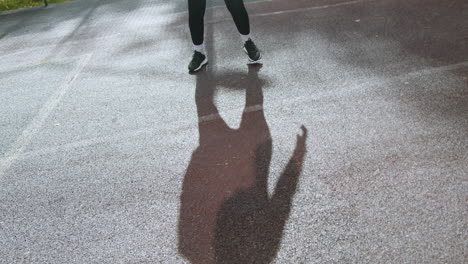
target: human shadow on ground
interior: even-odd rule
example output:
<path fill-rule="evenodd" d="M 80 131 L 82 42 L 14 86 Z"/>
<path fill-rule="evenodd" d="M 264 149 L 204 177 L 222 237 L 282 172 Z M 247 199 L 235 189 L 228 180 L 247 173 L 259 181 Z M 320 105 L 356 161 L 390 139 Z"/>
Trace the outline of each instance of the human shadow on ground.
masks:
<path fill-rule="evenodd" d="M 281 175 L 271 196 L 268 193 L 267 183 L 272 153 L 272 140 L 269 128 L 264 116 L 263 105 L 262 81 L 258 76 L 259 66 L 250 66 L 246 80 L 246 102 L 239 129 L 231 129 L 221 117 L 214 102 L 214 96 L 217 84 L 223 81 L 205 70 L 196 75 L 196 101 L 199 123 L 199 146 L 193 153 L 183 182 L 178 230 L 178 239 L 179 252 L 193 264 L 221 263 L 269 263 L 277 256 L 285 225 L 290 213 L 293 199 L 301 173 L 306 150 L 307 129 L 302 125 L 302 135 L 298 135 L 295 149 L 289 162 Z"/>

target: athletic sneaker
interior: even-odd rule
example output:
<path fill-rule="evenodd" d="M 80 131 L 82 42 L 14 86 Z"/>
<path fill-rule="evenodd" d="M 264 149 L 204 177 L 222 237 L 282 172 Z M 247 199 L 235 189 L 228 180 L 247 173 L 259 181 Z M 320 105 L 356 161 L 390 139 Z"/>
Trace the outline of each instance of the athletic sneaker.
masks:
<path fill-rule="evenodd" d="M 191 73 L 195 72 L 201 69 L 204 65 L 208 63 L 208 60 L 206 56 L 200 52 L 196 51 L 195 50 L 191 61 L 189 64 L 188 68 Z"/>
<path fill-rule="evenodd" d="M 250 38 L 249 40 L 245 42 L 244 47 L 244 52 L 248 55 L 249 59 L 249 64 L 253 64 L 258 63 L 261 59 L 261 54 L 260 52 L 254 43 Z"/>

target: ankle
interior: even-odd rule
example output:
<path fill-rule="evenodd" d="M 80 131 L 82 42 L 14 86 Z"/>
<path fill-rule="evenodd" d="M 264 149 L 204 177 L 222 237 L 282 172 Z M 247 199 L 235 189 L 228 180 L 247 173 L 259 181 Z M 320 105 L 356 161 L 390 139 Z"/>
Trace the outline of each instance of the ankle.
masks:
<path fill-rule="evenodd" d="M 240 35 L 243 42 L 244 43 L 248 41 L 248 40 L 252 40 L 252 38 L 250 34 L 245 35 L 241 34 Z"/>
<path fill-rule="evenodd" d="M 193 50 L 201 53 L 205 55 L 206 53 L 206 51 L 204 43 L 203 43 L 199 45 L 195 45 L 194 43 L 193 48 Z"/>

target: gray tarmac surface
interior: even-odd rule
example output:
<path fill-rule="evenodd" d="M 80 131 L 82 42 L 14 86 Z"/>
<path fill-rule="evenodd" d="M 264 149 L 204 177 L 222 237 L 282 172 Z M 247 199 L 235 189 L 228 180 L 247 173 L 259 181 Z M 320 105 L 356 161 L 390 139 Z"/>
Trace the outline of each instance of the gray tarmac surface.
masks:
<path fill-rule="evenodd" d="M 214 1 L 205 18 L 210 65 L 197 75 L 188 75 L 186 68 L 192 53 L 184 1 L 77 0 L 67 3 L 0 14 L 0 263 L 215 263 L 346 263 L 467 263 L 467 184 L 468 6 L 464 0 L 297 0 L 247 1 L 253 35 L 264 54 L 264 67 L 249 67 L 235 26 L 221 1 Z"/>

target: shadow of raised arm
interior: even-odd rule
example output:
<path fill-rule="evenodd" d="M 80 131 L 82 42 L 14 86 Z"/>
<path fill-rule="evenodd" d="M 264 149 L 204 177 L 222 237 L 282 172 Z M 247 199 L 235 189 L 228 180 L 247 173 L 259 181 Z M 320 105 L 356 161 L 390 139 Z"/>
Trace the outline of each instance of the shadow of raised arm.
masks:
<path fill-rule="evenodd" d="M 292 199 L 296 191 L 300 175 L 302 171 L 306 150 L 306 143 L 308 132 L 304 126 L 301 126 L 302 134 L 297 136 L 296 146 L 294 152 L 276 185 L 275 190 L 270 200 L 270 205 L 272 210 L 273 218 L 278 228 L 278 231 L 283 230 L 285 223 L 289 216 L 292 204 Z"/>
<path fill-rule="evenodd" d="M 223 204 L 218 215 L 215 246 L 216 254 L 216 263 L 271 263 L 278 253 L 285 225 L 291 210 L 292 200 L 297 188 L 304 161 L 306 150 L 307 129 L 302 125 L 302 134 L 297 136 L 296 147 L 292 156 L 284 171 L 281 175 L 273 195 L 269 199 L 267 192 L 267 180 L 271 158 L 271 141 L 265 141 L 257 145 L 255 153 L 256 179 L 256 185 L 249 189 L 238 192 Z"/>

